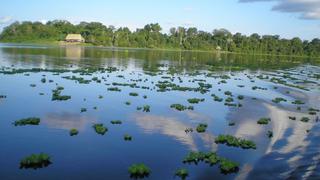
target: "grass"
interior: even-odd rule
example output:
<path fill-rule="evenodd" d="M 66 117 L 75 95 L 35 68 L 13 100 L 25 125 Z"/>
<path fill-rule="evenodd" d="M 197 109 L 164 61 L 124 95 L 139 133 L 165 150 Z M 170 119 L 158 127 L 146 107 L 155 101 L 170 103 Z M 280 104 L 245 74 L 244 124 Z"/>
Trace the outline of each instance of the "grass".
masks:
<path fill-rule="evenodd" d="M 198 133 L 202 133 L 206 131 L 206 128 L 209 126 L 207 124 L 201 123 L 197 126 L 196 130 Z"/>
<path fill-rule="evenodd" d="M 175 109 L 179 111 L 189 110 L 193 110 L 193 106 L 186 106 L 179 104 L 172 104 L 170 107 Z"/>
<path fill-rule="evenodd" d="M 122 121 L 120 120 L 113 120 L 112 119 L 111 124 L 122 124 Z"/>
<path fill-rule="evenodd" d="M 219 136 L 215 138 L 215 143 L 220 144 L 226 144 L 227 146 L 240 147 L 244 149 L 256 149 L 256 145 L 253 141 L 249 140 L 247 140 L 239 138 L 229 135 L 219 135 Z"/>
<path fill-rule="evenodd" d="M 20 168 L 27 168 L 25 169 L 31 168 L 36 169 L 46 167 L 50 164 L 51 164 L 50 157 L 49 155 L 42 153 L 38 154 L 33 154 L 29 156 L 26 157 L 20 161 Z"/>
<path fill-rule="evenodd" d="M 257 122 L 257 124 L 265 125 L 269 123 L 271 120 L 270 118 L 260 118 Z"/>
<path fill-rule="evenodd" d="M 101 134 L 99 135 L 103 135 L 109 130 L 105 127 L 104 126 L 101 122 L 100 124 L 94 124 L 93 127 L 95 129 L 96 133 Z"/>
<path fill-rule="evenodd" d="M 74 128 L 70 129 L 70 133 L 69 131 L 70 136 L 74 136 L 78 134 L 79 133 L 77 129 Z"/>
<path fill-rule="evenodd" d="M 26 118 L 15 121 L 13 124 L 16 126 L 32 125 L 39 125 L 40 121 L 40 118 L 34 117 L 28 117 L 30 118 Z"/>
<path fill-rule="evenodd" d="M 130 172 L 130 177 L 135 178 L 141 178 L 148 177 L 150 175 L 151 171 L 149 167 L 148 167 L 144 164 L 142 163 L 138 163 L 140 164 L 135 164 L 131 165 L 128 169 L 129 174 Z"/>
<path fill-rule="evenodd" d="M 189 176 L 188 170 L 183 168 L 179 168 L 181 169 L 176 170 L 175 175 L 176 176 L 180 177 L 182 180 L 187 179 L 185 178 Z"/>
<path fill-rule="evenodd" d="M 127 134 L 124 135 L 124 140 L 127 141 L 131 141 L 132 140 L 132 136 L 131 136 Z"/>

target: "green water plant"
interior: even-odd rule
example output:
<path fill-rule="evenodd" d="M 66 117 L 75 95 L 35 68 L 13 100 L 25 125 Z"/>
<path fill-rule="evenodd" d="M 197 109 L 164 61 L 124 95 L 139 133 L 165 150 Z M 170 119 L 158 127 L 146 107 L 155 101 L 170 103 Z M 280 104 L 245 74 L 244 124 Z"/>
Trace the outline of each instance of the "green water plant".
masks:
<path fill-rule="evenodd" d="M 181 169 L 177 169 L 175 173 L 175 176 L 177 176 L 181 178 L 183 180 L 185 180 L 188 176 L 189 175 L 188 170 L 184 168 L 179 168 Z"/>
<path fill-rule="evenodd" d="M 227 146 L 240 147 L 244 149 L 256 149 L 256 145 L 253 141 L 240 138 L 229 135 L 219 135 L 219 136 L 215 138 L 215 143 L 220 144 L 226 144 Z"/>
<path fill-rule="evenodd" d="M 140 164 L 135 164 L 131 165 L 128 169 L 129 174 L 130 172 L 130 177 L 135 178 L 141 178 L 148 177 L 150 175 L 151 171 L 151 169 L 144 164 L 142 163 L 138 163 Z"/>
<path fill-rule="evenodd" d="M 111 124 L 122 124 L 122 121 L 120 120 L 113 120 L 112 119 Z"/>
<path fill-rule="evenodd" d="M 239 164 L 230 160 L 229 160 L 225 158 L 220 158 L 219 162 L 220 164 L 219 169 L 220 167 L 221 172 L 227 174 L 233 172 L 237 172 L 239 168 Z"/>
<path fill-rule="evenodd" d="M 44 153 L 39 153 L 41 154 L 31 154 L 31 155 L 24 158 L 20 161 L 20 167 L 21 169 L 25 168 L 26 169 L 30 168 L 35 169 L 46 167 L 51 164 L 50 157 L 50 156 Z"/>
<path fill-rule="evenodd" d="M 307 122 L 311 119 L 307 117 L 303 117 L 299 120 L 302 122 Z"/>
<path fill-rule="evenodd" d="M 206 131 L 206 129 L 208 126 L 208 125 L 204 123 L 200 123 L 196 128 L 196 130 L 198 133 L 202 133 Z"/>
<path fill-rule="evenodd" d="M 174 104 L 170 105 L 170 107 L 175 109 L 179 111 L 189 110 L 193 110 L 193 106 L 186 106 L 179 104 Z"/>
<path fill-rule="evenodd" d="M 97 133 L 101 135 L 103 135 L 109 130 L 101 123 L 97 124 L 94 124 L 93 127 L 96 132 Z"/>
<path fill-rule="evenodd" d="M 131 136 L 127 134 L 124 135 L 124 140 L 127 141 L 131 141 L 132 140 L 132 136 Z"/>
<path fill-rule="evenodd" d="M 40 118 L 34 117 L 28 117 L 30 118 L 25 118 L 15 121 L 13 124 L 16 126 L 33 125 L 39 125 L 40 121 Z"/>
<path fill-rule="evenodd" d="M 74 128 L 70 129 L 70 133 L 69 131 L 70 136 L 74 136 L 78 134 L 79 133 L 77 129 Z"/>
<path fill-rule="evenodd" d="M 265 125 L 269 123 L 271 120 L 270 118 L 260 118 L 257 122 L 257 124 Z"/>
<path fill-rule="evenodd" d="M 192 104 L 196 104 L 200 102 L 202 102 L 206 99 L 202 98 L 201 99 L 199 98 L 191 98 L 186 100 L 188 101 L 188 102 Z"/>
<path fill-rule="evenodd" d="M 143 108 L 143 112 L 150 112 L 150 106 L 148 105 L 144 105 Z"/>

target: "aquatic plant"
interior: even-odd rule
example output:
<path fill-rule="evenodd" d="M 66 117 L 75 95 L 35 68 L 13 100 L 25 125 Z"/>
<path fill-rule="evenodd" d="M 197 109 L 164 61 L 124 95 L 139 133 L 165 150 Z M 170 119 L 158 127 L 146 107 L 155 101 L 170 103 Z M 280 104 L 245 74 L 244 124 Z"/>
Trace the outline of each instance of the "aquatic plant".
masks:
<path fill-rule="evenodd" d="M 132 136 L 131 136 L 127 134 L 124 135 L 124 140 L 127 141 L 131 141 L 132 140 Z"/>
<path fill-rule="evenodd" d="M 292 116 L 289 116 L 289 119 L 292 120 L 296 120 L 296 117 Z"/>
<path fill-rule="evenodd" d="M 95 129 L 96 133 L 101 134 L 99 135 L 103 135 L 109 130 L 105 127 L 104 126 L 101 122 L 100 124 L 94 124 L 93 127 Z"/>
<path fill-rule="evenodd" d="M 296 100 L 291 103 L 293 104 L 299 104 L 297 105 L 305 104 L 303 101 L 299 100 Z"/>
<path fill-rule="evenodd" d="M 239 138 L 229 135 L 219 135 L 219 136 L 215 138 L 215 143 L 220 144 L 225 144 L 229 146 L 240 147 L 244 149 L 256 149 L 256 145 L 253 141 L 249 140 L 247 140 Z"/>
<path fill-rule="evenodd" d="M 273 136 L 273 132 L 269 130 L 267 132 L 267 137 L 272 138 Z"/>
<path fill-rule="evenodd" d="M 219 162 L 220 164 L 220 166 L 219 167 L 222 173 L 227 173 L 225 174 L 229 173 L 236 172 L 239 170 L 239 164 L 230 160 L 224 158 L 220 158 Z"/>
<path fill-rule="evenodd" d="M 150 106 L 148 105 L 144 105 L 143 108 L 143 112 L 150 112 Z"/>
<path fill-rule="evenodd" d="M 98 98 L 101 99 L 104 97 L 101 95 L 99 95 Z"/>
<path fill-rule="evenodd" d="M 284 102 L 288 101 L 287 100 L 281 97 L 278 97 L 274 99 L 273 98 L 272 102 L 277 103 L 279 103 L 283 101 Z"/>
<path fill-rule="evenodd" d="M 189 174 L 187 169 L 181 168 L 177 170 L 176 169 L 175 176 L 176 176 L 180 177 L 182 180 L 186 179 L 186 178 Z"/>
<path fill-rule="evenodd" d="M 198 133 L 202 133 L 206 131 L 206 129 L 208 126 L 208 125 L 204 123 L 200 123 L 197 127 L 196 129 Z"/>
<path fill-rule="evenodd" d="M 197 98 L 190 98 L 192 99 L 187 99 L 188 102 L 192 104 L 196 104 L 200 102 L 202 102 L 206 99 L 201 98 L 203 99 Z"/>
<path fill-rule="evenodd" d="M 15 121 L 13 124 L 16 126 L 33 125 L 39 125 L 40 121 L 40 118 L 34 117 L 28 117 L 30 118 L 25 118 Z"/>
<path fill-rule="evenodd" d="M 303 117 L 299 120 L 302 122 L 308 122 L 310 119 L 307 117 Z"/>
<path fill-rule="evenodd" d="M 131 105 L 131 102 L 130 101 L 126 101 L 125 104 L 127 105 Z"/>
<path fill-rule="evenodd" d="M 189 110 L 193 110 L 193 106 L 186 106 L 179 104 L 172 104 L 170 107 L 175 109 L 179 111 L 183 111 L 188 109 Z"/>
<path fill-rule="evenodd" d="M 78 134 L 78 130 L 74 128 L 70 129 L 70 133 L 69 131 L 70 136 L 73 136 Z"/>
<path fill-rule="evenodd" d="M 122 90 L 117 87 L 111 87 L 106 89 L 109 91 L 115 91 L 120 92 Z"/>
<path fill-rule="evenodd" d="M 8 97 L 5 95 L 0 95 L 0 99 L 4 99 Z"/>
<path fill-rule="evenodd" d="M 82 112 L 86 112 L 88 110 L 85 108 L 81 108 L 80 110 L 81 114 Z"/>
<path fill-rule="evenodd" d="M 228 125 L 230 126 L 234 126 L 235 124 L 235 122 L 229 122 Z"/>
<path fill-rule="evenodd" d="M 129 95 L 132 96 L 138 96 L 138 93 L 132 92 L 130 92 Z"/>
<path fill-rule="evenodd" d="M 263 125 L 267 124 L 272 120 L 269 118 L 260 118 L 257 122 L 257 124 L 262 124 Z"/>
<path fill-rule="evenodd" d="M 244 96 L 242 95 L 238 95 L 238 97 L 236 97 L 240 100 L 243 100 L 244 98 Z"/>
<path fill-rule="evenodd" d="M 130 172 L 130 177 L 135 178 L 141 178 L 148 177 L 151 172 L 150 168 L 148 167 L 144 164 L 142 163 L 138 163 L 140 164 L 135 164 L 131 165 L 128 169 L 129 174 Z"/>
<path fill-rule="evenodd" d="M 225 91 L 224 94 L 228 96 L 232 96 L 232 92 L 228 91 Z"/>
<path fill-rule="evenodd" d="M 42 78 L 41 81 L 42 83 L 46 83 L 46 78 Z"/>
<path fill-rule="evenodd" d="M 60 86 L 59 85 L 56 89 L 52 90 L 52 101 L 63 101 L 67 100 L 71 98 L 71 96 L 67 95 L 61 95 L 61 93 L 64 88 Z"/>
<path fill-rule="evenodd" d="M 36 87 L 36 84 L 30 84 L 30 87 Z"/>
<path fill-rule="evenodd" d="M 223 98 L 221 98 L 214 94 L 210 95 L 213 96 L 214 100 L 214 101 L 221 102 L 223 101 Z"/>
<path fill-rule="evenodd" d="M 186 128 L 185 131 L 186 133 L 193 132 L 193 128 Z"/>
<path fill-rule="evenodd" d="M 112 119 L 111 124 L 122 124 L 122 121 L 120 120 L 113 120 Z"/>
<path fill-rule="evenodd" d="M 144 95 L 143 98 L 146 99 L 147 99 L 147 95 Z"/>
<path fill-rule="evenodd" d="M 33 154 L 29 156 L 26 157 L 20 161 L 20 166 L 21 170 L 23 168 L 29 169 L 27 168 L 32 168 L 34 169 L 46 167 L 50 164 L 51 164 L 50 157 L 50 156 L 44 153 L 39 153 L 41 154 Z"/>

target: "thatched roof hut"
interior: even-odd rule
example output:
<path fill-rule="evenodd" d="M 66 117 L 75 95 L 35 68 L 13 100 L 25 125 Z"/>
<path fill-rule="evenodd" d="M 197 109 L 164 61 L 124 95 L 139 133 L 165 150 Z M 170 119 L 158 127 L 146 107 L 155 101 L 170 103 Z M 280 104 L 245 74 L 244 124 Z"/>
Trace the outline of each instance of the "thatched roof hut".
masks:
<path fill-rule="evenodd" d="M 80 35 L 82 34 L 68 34 L 65 39 L 66 42 L 81 42 L 81 43 L 85 42 L 85 39 Z"/>

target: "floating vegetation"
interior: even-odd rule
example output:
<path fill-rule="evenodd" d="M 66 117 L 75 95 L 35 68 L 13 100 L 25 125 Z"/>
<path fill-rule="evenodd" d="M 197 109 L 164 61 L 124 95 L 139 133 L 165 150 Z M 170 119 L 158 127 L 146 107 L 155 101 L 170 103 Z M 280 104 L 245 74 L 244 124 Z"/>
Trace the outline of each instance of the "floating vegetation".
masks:
<path fill-rule="evenodd" d="M 271 101 L 275 103 L 279 103 L 283 101 L 284 102 L 288 101 L 287 100 L 283 98 L 279 97 L 276 98 Z"/>
<path fill-rule="evenodd" d="M 85 108 L 81 108 L 80 110 L 81 114 L 82 112 L 86 112 L 88 110 Z"/>
<path fill-rule="evenodd" d="M 16 126 L 32 125 L 39 125 L 40 121 L 40 118 L 34 117 L 28 117 L 30 118 L 26 118 L 15 121 L 13 124 Z"/>
<path fill-rule="evenodd" d="M 214 152 L 207 152 L 209 153 L 202 152 L 198 152 L 192 151 L 184 158 L 183 163 L 193 163 L 198 164 L 198 163 L 203 161 L 211 166 L 215 165 L 216 164 L 220 164 L 219 167 L 221 172 L 226 174 L 231 173 L 237 172 L 239 169 L 239 164 L 237 163 L 222 157 L 220 157 Z"/>
<path fill-rule="evenodd" d="M 232 96 L 232 92 L 228 91 L 225 91 L 224 94 L 228 96 Z"/>
<path fill-rule="evenodd" d="M 61 93 L 64 88 L 60 86 L 59 85 L 56 89 L 52 90 L 52 101 L 64 101 L 72 98 L 70 97 L 72 96 L 66 95 L 61 95 Z"/>
<path fill-rule="evenodd" d="M 247 140 L 239 138 L 229 135 L 220 135 L 216 138 L 215 139 L 215 143 L 220 144 L 225 144 L 229 146 L 240 147 L 244 149 L 256 149 L 256 145 L 253 141 L 249 140 Z"/>
<path fill-rule="evenodd" d="M 131 178 L 141 178 L 148 177 L 150 175 L 151 171 L 149 167 L 148 167 L 144 164 L 142 163 L 138 163 L 140 164 L 135 164 L 131 165 L 128 169 Z"/>
<path fill-rule="evenodd" d="M 271 120 L 270 118 L 260 118 L 257 122 L 257 124 L 261 124 L 264 125 L 268 124 Z"/>
<path fill-rule="evenodd" d="M 192 104 L 196 104 L 200 102 L 202 102 L 206 99 L 202 98 L 203 99 L 197 98 L 190 98 L 192 99 L 187 99 L 188 102 Z"/>
<path fill-rule="evenodd" d="M 138 93 L 132 92 L 130 92 L 129 95 L 132 96 L 138 96 Z"/>
<path fill-rule="evenodd" d="M 204 123 L 200 123 L 197 127 L 196 130 L 198 133 L 202 133 L 206 131 L 206 129 L 208 126 L 208 125 Z"/>
<path fill-rule="evenodd" d="M 113 120 L 112 119 L 111 124 L 122 124 L 122 121 L 120 120 Z"/>
<path fill-rule="evenodd" d="M 242 95 L 238 95 L 238 97 L 236 97 L 240 100 L 243 100 L 244 98 L 244 96 Z"/>
<path fill-rule="evenodd" d="M 0 95 L 0 99 L 4 99 L 8 97 L 5 95 Z"/>
<path fill-rule="evenodd" d="M 147 99 L 147 95 L 144 95 L 143 98 L 146 99 Z"/>
<path fill-rule="evenodd" d="M 179 111 L 189 110 L 193 110 L 194 109 L 193 106 L 186 106 L 179 104 L 172 104 L 170 107 L 175 109 Z"/>
<path fill-rule="evenodd" d="M 307 117 L 303 117 L 299 120 L 302 122 L 308 122 L 310 119 Z"/>
<path fill-rule="evenodd" d="M 267 132 L 267 136 L 268 138 L 272 138 L 273 136 L 273 132 L 269 130 Z"/>
<path fill-rule="evenodd" d="M 289 119 L 292 120 L 296 120 L 296 117 L 292 116 L 289 116 Z"/>
<path fill-rule="evenodd" d="M 143 108 L 143 112 L 150 112 L 150 106 L 148 105 L 144 105 Z"/>
<path fill-rule="evenodd" d="M 125 104 L 127 105 L 131 105 L 131 102 L 130 101 L 126 101 Z"/>
<path fill-rule="evenodd" d="M 117 87 L 111 87 L 106 89 L 109 91 L 111 91 L 122 92 L 120 91 L 122 90 Z"/>
<path fill-rule="evenodd" d="M 62 77 L 62 78 L 70 80 L 73 80 L 79 83 L 80 84 L 88 84 L 92 81 L 90 80 L 86 80 L 82 77 L 70 76 L 72 77 L 68 76 L 66 76 Z"/>
<path fill-rule="evenodd" d="M 30 168 L 35 169 L 46 167 L 51 164 L 50 157 L 50 156 L 44 153 L 39 153 L 41 154 L 33 154 L 29 156 L 26 157 L 20 161 L 20 168 L 23 169 L 23 168 L 28 169 Z"/>
<path fill-rule="evenodd" d="M 300 100 L 296 100 L 291 103 L 294 104 L 300 105 L 305 104 L 303 101 Z"/>
<path fill-rule="evenodd" d="M 73 128 L 72 128 L 69 133 L 71 135 L 69 136 L 74 136 L 78 134 L 79 133 L 77 129 Z"/>
<path fill-rule="evenodd" d="M 109 130 L 105 127 L 104 126 L 101 122 L 100 124 L 94 124 L 93 127 L 95 129 L 96 133 L 101 134 L 99 135 L 103 135 Z"/>
<path fill-rule="evenodd" d="M 229 122 L 228 125 L 230 126 L 234 126 L 235 124 L 235 122 Z"/>
<path fill-rule="evenodd" d="M 176 170 L 175 175 L 176 176 L 180 177 L 182 180 L 186 179 L 186 176 L 187 178 L 189 174 L 187 169 L 183 168 L 179 168 L 181 169 Z"/>
<path fill-rule="evenodd" d="M 36 84 L 30 84 L 30 87 L 36 87 Z"/>
<path fill-rule="evenodd" d="M 223 98 L 221 98 L 214 94 L 210 95 L 213 96 L 214 100 L 214 101 L 221 102 L 223 101 Z"/>
<path fill-rule="evenodd" d="M 252 90 L 258 90 L 256 89 L 263 90 L 267 90 L 267 88 L 260 87 L 256 86 L 254 86 L 253 85 Z"/>
<path fill-rule="evenodd" d="M 131 136 L 127 134 L 124 135 L 124 140 L 127 141 L 131 141 L 132 140 L 132 136 Z"/>

